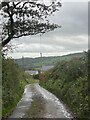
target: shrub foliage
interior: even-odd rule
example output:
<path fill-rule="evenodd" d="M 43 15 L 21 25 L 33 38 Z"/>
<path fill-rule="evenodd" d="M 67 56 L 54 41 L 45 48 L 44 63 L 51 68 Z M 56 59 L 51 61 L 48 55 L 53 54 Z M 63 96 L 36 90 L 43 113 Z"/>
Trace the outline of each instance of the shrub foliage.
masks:
<path fill-rule="evenodd" d="M 51 70 L 48 71 L 42 75 L 43 80 L 40 82 L 43 87 L 44 87 L 53 93 L 69 107 L 72 111 L 76 117 L 81 118 L 85 118 L 89 117 L 88 108 L 88 78 L 87 80 L 88 73 L 87 68 L 88 65 L 87 58 L 83 57 L 85 58 L 73 58 L 72 60 L 68 61 L 62 61 L 57 63 L 55 67 Z"/>
<path fill-rule="evenodd" d="M 9 59 L 7 59 L 3 58 L 2 63 L 2 98 L 3 102 L 2 107 L 2 116 L 4 117 L 8 116 L 15 107 L 20 99 L 21 99 L 21 97 L 23 93 L 24 88 L 27 83 L 30 83 L 30 76 L 24 72 L 25 71 L 21 69 L 14 61 L 15 60 Z"/>

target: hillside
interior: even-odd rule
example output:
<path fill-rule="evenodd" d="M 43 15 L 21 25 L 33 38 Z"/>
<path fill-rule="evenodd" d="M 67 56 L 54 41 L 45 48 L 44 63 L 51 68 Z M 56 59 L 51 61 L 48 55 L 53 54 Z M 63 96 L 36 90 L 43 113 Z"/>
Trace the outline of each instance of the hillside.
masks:
<path fill-rule="evenodd" d="M 15 59 L 15 61 L 17 64 L 25 69 L 38 69 L 43 65 L 44 66 L 51 65 L 55 65 L 58 61 L 62 61 L 63 60 L 68 61 L 72 59 L 73 58 L 79 58 L 85 55 L 83 52 L 82 53 L 78 53 L 70 54 L 62 56 L 58 56 L 48 57 L 44 57 L 40 58 L 42 57 L 34 58 L 25 58 Z"/>

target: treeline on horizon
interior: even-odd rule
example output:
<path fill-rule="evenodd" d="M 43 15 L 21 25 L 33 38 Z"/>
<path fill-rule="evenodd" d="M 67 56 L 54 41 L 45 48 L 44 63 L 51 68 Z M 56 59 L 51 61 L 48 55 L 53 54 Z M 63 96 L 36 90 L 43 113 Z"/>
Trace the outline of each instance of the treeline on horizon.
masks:
<path fill-rule="evenodd" d="M 44 73 L 42 73 L 40 78 L 41 78 L 40 82 L 41 86 L 42 86 L 46 89 L 53 93 L 62 101 L 67 105 L 72 112 L 74 116 L 74 117 L 81 118 L 88 118 L 89 120 L 90 116 L 89 112 L 89 108 L 88 101 L 89 103 L 88 94 L 88 64 L 90 63 L 89 59 L 90 55 L 90 51 L 87 53 L 85 53 L 86 55 L 80 58 L 79 57 L 73 58 L 69 61 L 61 61 L 56 64 L 54 68 Z"/>
<path fill-rule="evenodd" d="M 58 61 L 62 61 L 63 60 L 68 61 L 72 59 L 72 57 L 83 57 L 85 54 L 85 52 L 80 52 L 82 53 L 75 53 L 61 56 L 55 56 L 45 57 L 31 58 L 23 58 L 25 57 L 18 59 L 13 60 L 18 64 L 18 65 L 26 70 L 27 70 L 31 69 L 32 71 L 32 69 L 37 70 L 38 70 L 43 66 L 41 65 L 46 66 L 55 65 Z"/>

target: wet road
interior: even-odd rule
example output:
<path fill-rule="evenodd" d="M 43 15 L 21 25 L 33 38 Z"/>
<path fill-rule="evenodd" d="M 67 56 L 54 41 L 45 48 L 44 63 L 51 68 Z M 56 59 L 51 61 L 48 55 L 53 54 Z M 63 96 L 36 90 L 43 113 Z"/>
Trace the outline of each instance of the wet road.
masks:
<path fill-rule="evenodd" d="M 21 100 L 17 105 L 16 109 L 14 110 L 12 114 L 9 118 L 72 118 L 71 114 L 69 113 L 65 107 L 59 100 L 56 96 L 46 90 L 40 86 L 39 85 L 37 82 L 36 84 L 28 85 L 25 87 L 25 90 Z"/>

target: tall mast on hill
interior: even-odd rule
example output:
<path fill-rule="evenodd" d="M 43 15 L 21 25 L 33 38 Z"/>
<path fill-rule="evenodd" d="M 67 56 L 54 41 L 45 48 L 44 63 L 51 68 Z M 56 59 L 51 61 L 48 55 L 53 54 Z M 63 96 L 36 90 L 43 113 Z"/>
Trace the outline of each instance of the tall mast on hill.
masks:
<path fill-rule="evenodd" d="M 40 53 L 40 57 L 42 58 L 42 53 Z"/>

